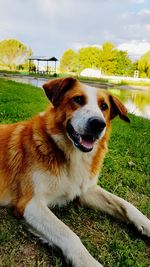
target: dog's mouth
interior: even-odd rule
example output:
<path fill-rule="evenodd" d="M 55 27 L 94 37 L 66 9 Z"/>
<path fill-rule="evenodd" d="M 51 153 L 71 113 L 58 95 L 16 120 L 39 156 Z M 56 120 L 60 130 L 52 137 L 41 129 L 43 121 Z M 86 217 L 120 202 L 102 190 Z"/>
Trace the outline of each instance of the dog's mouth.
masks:
<path fill-rule="evenodd" d="M 83 152 L 88 152 L 92 151 L 92 150 L 94 146 L 95 141 L 99 138 L 99 135 L 92 135 L 88 134 L 84 135 L 79 134 L 73 127 L 69 121 L 67 124 L 66 130 L 67 128 L 67 132 L 69 136 L 73 142 L 76 147 Z"/>

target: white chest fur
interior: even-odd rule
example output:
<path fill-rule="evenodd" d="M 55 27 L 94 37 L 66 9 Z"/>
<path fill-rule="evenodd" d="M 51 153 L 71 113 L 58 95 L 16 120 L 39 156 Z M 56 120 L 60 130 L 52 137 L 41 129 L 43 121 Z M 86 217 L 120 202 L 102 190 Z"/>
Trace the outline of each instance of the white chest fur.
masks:
<path fill-rule="evenodd" d="M 89 173 L 89 167 L 91 162 L 91 158 L 90 153 L 86 154 L 74 152 L 74 153 L 71 157 L 70 162 L 65 165 L 61 170 L 59 176 L 54 176 L 50 174 L 50 171 L 46 172 L 39 170 L 35 170 L 32 177 L 34 188 L 35 195 L 39 196 L 41 198 L 45 201 L 47 205 L 52 206 L 58 205 L 60 206 L 66 204 L 66 202 L 71 201 L 76 197 L 80 195 L 84 192 L 91 186 L 96 183 L 96 178 L 91 178 Z"/>

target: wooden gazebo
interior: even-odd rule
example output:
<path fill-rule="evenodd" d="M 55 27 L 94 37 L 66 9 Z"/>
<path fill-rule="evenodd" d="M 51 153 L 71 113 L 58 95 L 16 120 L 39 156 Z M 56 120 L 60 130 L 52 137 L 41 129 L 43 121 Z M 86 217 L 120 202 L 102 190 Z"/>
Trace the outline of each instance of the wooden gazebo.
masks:
<path fill-rule="evenodd" d="M 36 73 L 43 74 L 56 75 L 56 63 L 58 60 L 57 58 L 53 57 L 49 58 L 45 57 L 38 57 L 35 56 L 28 58 L 29 62 L 29 73 Z M 46 62 L 46 69 L 44 70 L 40 70 L 40 62 Z M 49 62 L 54 62 L 54 66 L 53 70 L 49 70 Z M 32 66 L 32 61 L 36 61 L 37 62 L 36 66 Z"/>

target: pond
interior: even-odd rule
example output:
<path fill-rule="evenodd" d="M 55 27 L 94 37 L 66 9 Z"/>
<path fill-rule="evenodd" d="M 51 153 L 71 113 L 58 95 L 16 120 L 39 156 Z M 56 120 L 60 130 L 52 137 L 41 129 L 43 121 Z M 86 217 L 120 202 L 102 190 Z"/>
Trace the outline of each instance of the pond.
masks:
<path fill-rule="evenodd" d="M 118 97 L 124 104 L 128 110 L 129 113 L 145 118 L 150 119 L 150 90 L 147 91 L 147 90 L 123 89 L 114 89 L 114 88 L 109 90 L 113 95 L 118 96 Z"/>
<path fill-rule="evenodd" d="M 129 113 L 139 116 L 149 119 L 150 119 L 150 89 L 146 90 L 139 87 L 138 89 L 133 89 L 133 88 L 129 86 L 121 87 L 117 88 L 117 84 L 115 89 L 115 87 L 106 89 L 114 95 L 118 97 L 124 104 L 127 108 Z M 26 77 L 27 76 L 21 77 L 16 76 L 12 77 L 13 76 L 9 77 L 10 76 L 3 78 L 14 80 L 14 81 L 24 83 L 28 83 L 41 88 L 43 84 L 48 80 L 44 78 L 40 78 Z M 91 83 L 90 82 L 91 86 L 95 86 L 96 85 Z M 103 87 L 97 84 L 96 86 L 99 87 Z"/>

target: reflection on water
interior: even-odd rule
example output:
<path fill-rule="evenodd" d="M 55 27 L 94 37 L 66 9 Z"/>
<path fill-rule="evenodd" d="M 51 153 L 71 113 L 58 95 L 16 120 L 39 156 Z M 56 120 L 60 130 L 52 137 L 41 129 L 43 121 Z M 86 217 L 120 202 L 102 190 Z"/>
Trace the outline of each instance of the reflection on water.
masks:
<path fill-rule="evenodd" d="M 149 119 L 150 119 L 150 90 L 140 90 L 122 89 L 112 88 L 107 90 L 119 98 L 124 103 L 127 108 L 129 112 L 129 113 Z M 38 87 L 42 87 L 42 86 L 47 79 L 42 78 L 24 77 L 5 77 L 6 79 L 10 79 L 16 81 L 16 82 L 27 83 L 31 84 Z"/>
<path fill-rule="evenodd" d="M 42 87 L 42 85 L 48 80 L 45 78 L 37 78 L 25 76 L 21 77 L 17 76 L 5 76 L 7 77 L 2 77 L 8 79 L 8 80 L 12 80 L 18 82 L 29 84 L 33 84 L 31 85 L 38 87 Z"/>
<path fill-rule="evenodd" d="M 129 113 L 139 116 L 149 119 L 150 119 L 150 90 L 129 90 L 125 89 L 127 90 L 120 89 L 122 90 L 115 88 L 117 89 L 110 89 L 109 91 L 113 94 L 117 96 L 118 96 L 119 100 L 120 98 L 127 108 Z"/>

